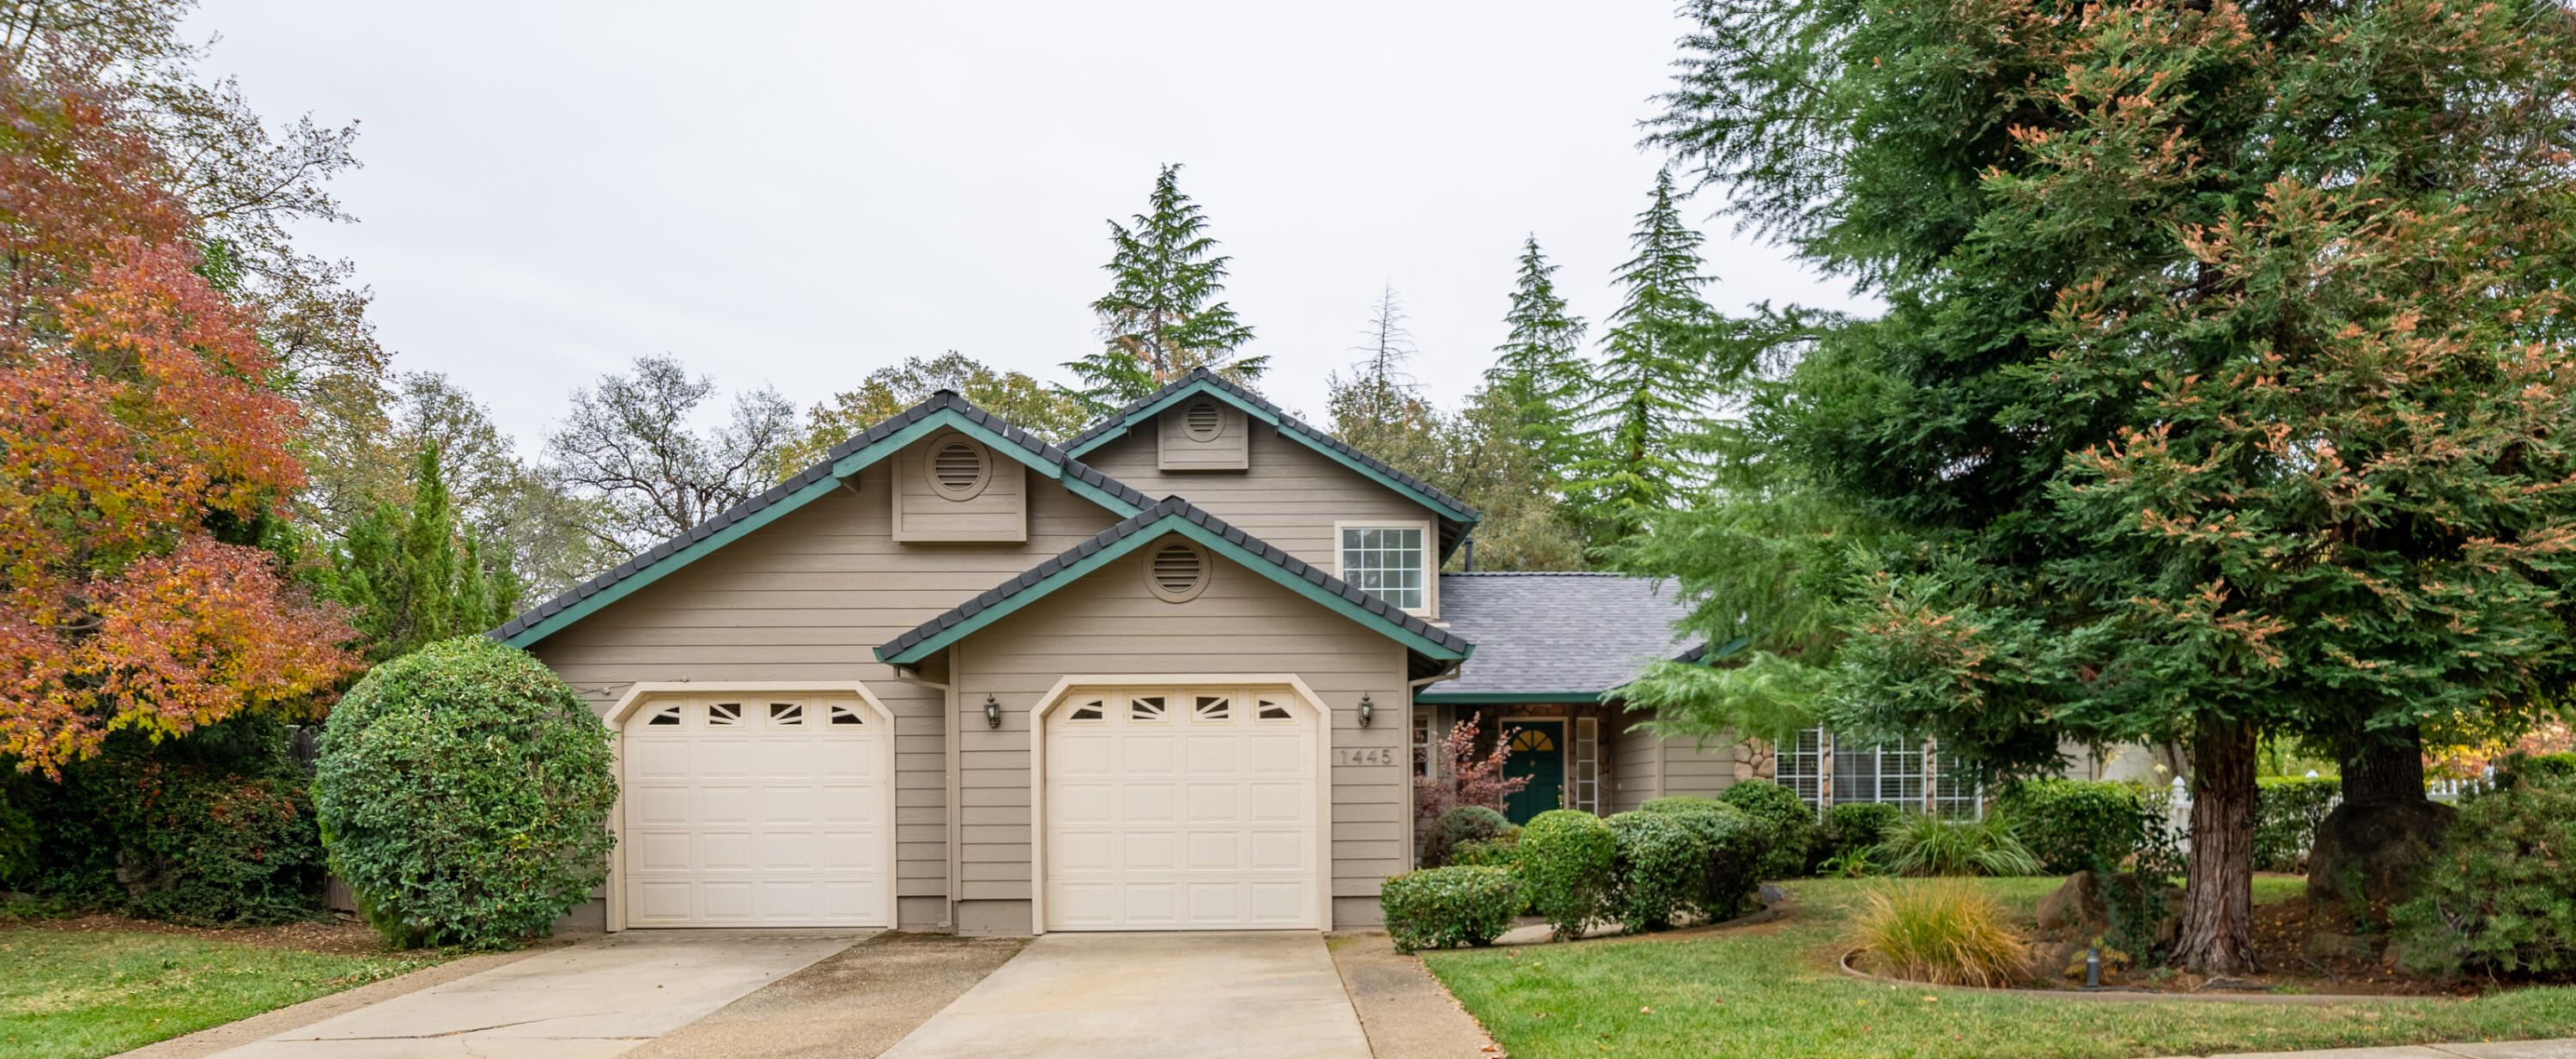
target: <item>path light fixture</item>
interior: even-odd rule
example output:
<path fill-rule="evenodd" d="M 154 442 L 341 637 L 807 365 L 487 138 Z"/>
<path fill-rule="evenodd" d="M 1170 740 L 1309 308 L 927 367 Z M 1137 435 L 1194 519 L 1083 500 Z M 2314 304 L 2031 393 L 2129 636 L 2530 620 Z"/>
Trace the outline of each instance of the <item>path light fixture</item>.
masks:
<path fill-rule="evenodd" d="M 1357 707 L 1357 717 L 1360 726 L 1364 728 L 1369 727 L 1373 719 L 1374 705 L 1370 695 L 1364 694 Z"/>
<path fill-rule="evenodd" d="M 1000 709 L 997 701 L 994 696 L 988 693 L 986 700 L 983 706 L 983 713 L 989 728 L 998 728 L 1000 721 Z"/>

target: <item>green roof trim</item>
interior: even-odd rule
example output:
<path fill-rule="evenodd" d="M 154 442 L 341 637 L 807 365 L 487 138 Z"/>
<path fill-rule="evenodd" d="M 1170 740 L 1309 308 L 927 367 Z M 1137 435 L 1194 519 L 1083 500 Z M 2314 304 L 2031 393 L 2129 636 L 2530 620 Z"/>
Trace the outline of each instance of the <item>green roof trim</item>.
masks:
<path fill-rule="evenodd" d="M 503 643 L 524 649 L 746 535 L 842 487 L 845 479 L 922 439 L 950 429 L 976 438 L 990 449 L 1009 456 L 1122 517 L 1131 517 L 1145 508 L 1144 497 L 1097 474 L 1021 432 L 996 429 L 996 421 L 956 396 L 943 393 L 845 443 L 847 449 L 764 494 L 644 553 L 492 632 Z"/>
<path fill-rule="evenodd" d="M 1215 397 L 1340 464 L 1428 508 L 1450 521 L 1472 524 L 1482 519 L 1480 513 L 1420 482 L 1396 475 L 1389 469 L 1344 447 L 1315 436 L 1313 428 L 1279 412 L 1273 405 L 1250 398 L 1203 371 L 1119 413 L 1065 444 L 1067 454 L 1076 458 L 1134 432 L 1137 425 L 1201 393 Z"/>
<path fill-rule="evenodd" d="M 1418 704 L 1459 704 L 1466 705 L 1526 703 L 1537 704 L 1562 704 L 1599 702 L 1616 690 L 1609 692 L 1591 691 L 1473 692 L 1450 692 L 1422 691 L 1415 694 L 1414 699 Z"/>
<path fill-rule="evenodd" d="M 1462 660 L 1473 654 L 1474 646 L 1406 614 L 1284 553 L 1253 538 L 1173 497 L 1051 560 L 875 649 L 879 662 L 912 665 L 1065 586 L 1167 535 L 1178 534 L 1321 605 L 1376 630 L 1421 655 L 1438 660 Z"/>

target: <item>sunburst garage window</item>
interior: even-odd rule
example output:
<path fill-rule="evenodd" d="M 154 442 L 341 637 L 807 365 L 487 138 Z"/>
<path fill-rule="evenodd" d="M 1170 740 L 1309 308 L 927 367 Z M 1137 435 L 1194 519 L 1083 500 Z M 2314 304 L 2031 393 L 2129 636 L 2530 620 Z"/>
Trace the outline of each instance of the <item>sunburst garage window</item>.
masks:
<path fill-rule="evenodd" d="M 1424 530 L 1418 526 L 1392 527 L 1368 527 L 1348 526 L 1341 529 L 1341 577 L 1345 581 L 1405 609 L 1418 611 L 1426 608 Z"/>

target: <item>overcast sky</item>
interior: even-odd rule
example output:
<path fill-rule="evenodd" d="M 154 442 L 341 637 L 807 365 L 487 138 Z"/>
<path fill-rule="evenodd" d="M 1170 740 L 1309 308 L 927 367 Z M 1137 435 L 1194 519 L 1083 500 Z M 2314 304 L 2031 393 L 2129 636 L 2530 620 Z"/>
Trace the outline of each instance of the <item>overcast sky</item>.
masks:
<path fill-rule="evenodd" d="M 1234 264 L 1228 297 L 1275 368 L 1264 387 L 1284 404 L 1320 413 L 1328 370 L 1345 366 L 1380 287 L 1393 285 L 1421 351 L 1413 373 L 1445 404 L 1464 394 L 1491 359 L 1521 238 L 1536 232 L 1577 311 L 1597 321 L 1615 305 L 1607 281 L 1661 161 L 1635 145 L 1683 29 L 1665 0 L 1564 3 L 1203 3 L 389 4 L 281 0 L 205 0 L 192 29 L 222 35 L 206 70 L 233 76 L 271 119 L 360 120 L 362 169 L 334 188 L 361 223 L 307 230 L 308 250 L 353 259 L 376 295 L 373 317 L 400 370 L 441 370 L 465 383 L 531 451 L 574 388 L 642 353 L 670 352 L 729 387 L 771 384 L 806 406 L 905 356 L 952 350 L 1048 378 L 1098 343 L 1088 303 L 1106 288 L 1107 220 L 1140 212 L 1158 164 L 1175 161 Z M 1766 299 L 1850 307 L 1844 284 L 1815 277 L 1709 216 L 1696 202 L 1721 307 Z"/>

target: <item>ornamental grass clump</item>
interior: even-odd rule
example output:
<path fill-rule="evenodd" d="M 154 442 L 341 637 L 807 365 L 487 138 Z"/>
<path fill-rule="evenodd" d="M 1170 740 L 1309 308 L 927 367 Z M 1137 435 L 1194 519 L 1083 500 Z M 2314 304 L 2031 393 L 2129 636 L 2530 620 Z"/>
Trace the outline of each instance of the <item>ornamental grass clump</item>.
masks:
<path fill-rule="evenodd" d="M 612 842 L 607 817 L 616 796 L 609 731 L 570 688 L 531 655 L 476 635 L 446 640 L 377 666 L 336 704 L 325 728 L 313 795 L 331 865 L 354 889 L 369 919 L 395 948 L 453 944 L 503 948 L 549 931 L 554 921 L 605 881 Z"/>
<path fill-rule="evenodd" d="M 1944 880 L 1894 885 L 1870 891 L 1863 913 L 1854 921 L 1852 940 L 1870 971 L 1933 984 L 1997 987 L 2021 984 L 2029 979 L 2024 936 L 2012 926 L 2002 908 L 1970 882 Z"/>
<path fill-rule="evenodd" d="M 2016 836 L 2008 819 L 1996 814 L 1977 821 L 1951 821 L 1927 814 L 1911 814 L 1871 855 L 1871 860 L 1893 874 L 1909 876 L 2024 876 L 2041 874 L 2041 863 Z"/>
<path fill-rule="evenodd" d="M 1519 882 L 1511 869 L 1479 866 L 1455 866 L 1420 870 L 1387 879 L 1380 890 L 1381 910 L 1395 950 L 1408 954 L 1423 948 L 1446 948 L 1462 944 L 1484 946 L 1509 928 L 1522 902 Z"/>

